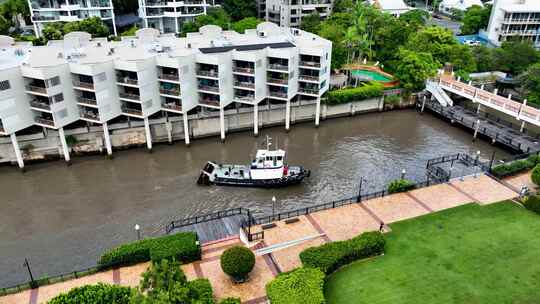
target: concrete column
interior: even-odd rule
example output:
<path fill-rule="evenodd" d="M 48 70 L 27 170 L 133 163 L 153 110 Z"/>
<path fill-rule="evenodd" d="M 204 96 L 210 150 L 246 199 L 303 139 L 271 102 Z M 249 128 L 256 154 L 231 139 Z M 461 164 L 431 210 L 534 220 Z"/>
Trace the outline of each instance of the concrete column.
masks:
<path fill-rule="evenodd" d="M 315 126 L 317 127 L 319 126 L 320 114 L 321 105 L 320 104 L 320 97 L 317 97 L 316 109 L 315 118 Z"/>
<path fill-rule="evenodd" d="M 165 126 L 167 133 L 168 140 L 169 144 L 172 144 L 172 123 L 170 121 L 166 121 L 165 124 Z"/>
<path fill-rule="evenodd" d="M 426 100 L 427 98 L 424 94 L 423 98 L 421 110 L 421 113 L 425 112 L 424 111 Z"/>
<path fill-rule="evenodd" d="M 19 145 L 15 133 L 11 133 L 10 136 L 14 150 L 19 168 L 22 170 L 24 170 L 24 163 Z"/>
<path fill-rule="evenodd" d="M 107 151 L 107 154 L 110 156 L 108 157 L 112 157 L 112 147 L 111 143 L 110 136 L 107 123 L 106 122 L 102 124 L 104 125 L 103 126 L 104 138 Z"/>
<path fill-rule="evenodd" d="M 112 24 L 113 28 L 114 36 L 118 36 L 117 34 L 117 30 L 115 21 L 115 17 L 114 10 L 111 10 L 112 16 Z M 113 6 L 112 1 L 110 1 L 111 8 Z"/>
<path fill-rule="evenodd" d="M 256 102 L 254 105 L 254 113 L 253 111 L 254 119 L 254 136 L 258 136 L 258 105 Z"/>
<path fill-rule="evenodd" d="M 479 114 L 481 110 L 481 105 L 479 102 L 476 113 Z"/>
<path fill-rule="evenodd" d="M 149 121 L 147 117 L 145 117 L 144 120 L 145 133 L 146 137 L 147 147 L 150 152 L 152 149 L 152 140 L 150 128 L 149 123 Z"/>
<path fill-rule="evenodd" d="M 325 105 L 327 104 L 323 105 L 322 112 L 322 120 L 326 120 L 327 116 L 327 105 Z"/>
<path fill-rule="evenodd" d="M 184 115 L 183 113 L 183 118 L 184 134 L 185 144 L 189 146 L 190 144 L 189 132 L 188 117 L 187 113 L 185 113 Z"/>
<path fill-rule="evenodd" d="M 287 100 L 286 104 L 286 108 L 285 115 L 286 113 L 285 122 L 285 128 L 287 132 L 290 130 L 290 115 L 291 107 L 290 100 Z"/>
<path fill-rule="evenodd" d="M 220 109 L 220 129 L 221 141 L 224 142 L 225 140 L 225 130 L 224 113 L 224 109 L 222 106 Z"/>
<path fill-rule="evenodd" d="M 524 131 L 525 125 L 525 121 L 522 121 L 520 129 L 520 132 L 523 133 Z"/>
<path fill-rule="evenodd" d="M 478 131 L 479 131 L 480 124 L 480 120 L 477 120 L 476 122 L 475 129 L 473 137 L 473 142 L 476 139 Z"/>
<path fill-rule="evenodd" d="M 64 130 L 63 128 L 59 128 L 59 135 L 61 143 L 64 156 L 65 160 L 68 164 L 69 166 L 70 162 L 70 159 L 69 150 L 65 136 Z"/>

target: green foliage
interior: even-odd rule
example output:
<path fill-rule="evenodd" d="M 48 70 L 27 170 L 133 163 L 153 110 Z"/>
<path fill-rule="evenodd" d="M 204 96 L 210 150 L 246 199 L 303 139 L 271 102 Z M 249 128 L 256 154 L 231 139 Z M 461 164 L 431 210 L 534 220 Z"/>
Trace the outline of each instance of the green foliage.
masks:
<path fill-rule="evenodd" d="M 370 82 L 354 88 L 341 89 L 328 92 L 326 98 L 325 103 L 331 105 L 353 102 L 359 101 L 371 98 L 380 97 L 384 94 L 384 87 L 382 83 L 376 82 Z"/>
<path fill-rule="evenodd" d="M 199 260 L 201 255 L 201 249 L 198 240 L 197 234 L 193 232 L 185 232 L 157 238 L 146 239 L 139 241 L 122 245 L 106 252 L 99 258 L 98 265 L 101 269 L 134 264 L 151 260 L 157 262 L 163 259 L 175 258 L 177 260 L 185 263 Z"/>
<path fill-rule="evenodd" d="M 540 185 L 540 164 L 539 164 L 535 166 L 533 170 L 532 169 L 531 178 L 532 182 L 536 184 L 536 185 Z"/>
<path fill-rule="evenodd" d="M 463 23 L 461 27 L 461 35 L 469 35 L 478 33 L 480 29 L 484 29 L 488 26 L 492 5 L 486 5 L 483 7 L 477 5 L 473 5 L 466 10 L 462 20 Z"/>
<path fill-rule="evenodd" d="M 408 50 L 420 53 L 422 52 L 431 54 L 433 59 L 440 64 L 443 64 L 450 61 L 450 55 L 451 47 L 459 44 L 451 31 L 437 26 L 430 26 L 412 34 L 406 46 Z"/>
<path fill-rule="evenodd" d="M 262 21 L 254 17 L 248 17 L 233 23 L 232 28 L 235 31 L 239 33 L 244 33 L 246 29 L 255 29 L 259 23 L 263 22 Z"/>
<path fill-rule="evenodd" d="M 57 22 L 47 23 L 42 31 L 43 37 L 47 40 L 58 40 L 63 39 L 64 35 L 70 32 L 79 31 L 86 32 L 92 35 L 92 37 L 108 37 L 109 31 L 107 25 L 98 17 L 90 17 L 80 21 L 68 22 Z"/>
<path fill-rule="evenodd" d="M 316 11 L 301 19 L 301 23 L 300 28 L 305 31 L 312 33 L 317 33 L 320 29 L 321 22 L 321 18 L 318 12 Z"/>
<path fill-rule="evenodd" d="M 221 304 L 241 304 L 241 300 L 238 298 L 226 298 L 222 300 L 218 303 Z"/>
<path fill-rule="evenodd" d="M 318 35 L 332 42 L 332 56 L 331 67 L 334 69 L 339 69 L 346 63 L 348 51 L 344 43 L 343 44 L 346 29 L 352 24 L 350 14 L 344 13 L 334 13 L 328 18 L 320 24 L 319 29 Z"/>
<path fill-rule="evenodd" d="M 351 0 L 335 0 L 333 5 L 332 12 L 333 14 L 340 13 L 344 13 L 352 11 L 354 9 L 354 5 L 355 1 Z"/>
<path fill-rule="evenodd" d="M 133 25 L 133 26 L 126 30 L 121 33 L 120 36 L 135 36 L 137 30 L 139 29 L 137 25 Z"/>
<path fill-rule="evenodd" d="M 415 188 L 415 183 L 412 181 L 405 179 L 399 179 L 392 181 L 388 186 L 388 192 L 390 193 L 394 193 L 405 192 L 411 190 Z"/>
<path fill-rule="evenodd" d="M 87 285 L 80 287 L 73 288 L 69 292 L 58 295 L 49 301 L 48 304 L 105 304 L 109 303 L 114 304 L 129 304 L 132 293 L 135 291 L 128 287 L 121 287 L 121 286 L 99 283 L 96 285 Z"/>
<path fill-rule="evenodd" d="M 534 168 L 540 161 L 536 155 L 532 155 L 526 159 L 512 161 L 512 162 L 495 166 L 492 168 L 491 173 L 499 178 L 505 177 L 517 174 L 530 169 Z"/>
<path fill-rule="evenodd" d="M 399 51 L 399 62 L 397 65 L 394 76 L 398 78 L 402 87 L 408 91 L 418 91 L 423 89 L 426 80 L 431 77 L 435 76 L 440 65 L 440 64 L 433 60 L 431 53 L 421 52 L 416 52 L 403 49 Z"/>
<path fill-rule="evenodd" d="M 473 57 L 476 64 L 476 72 L 485 72 L 492 71 L 496 70 L 494 59 L 494 51 L 486 46 L 481 45 L 471 48 Z"/>
<path fill-rule="evenodd" d="M 494 50 L 494 60 L 499 70 L 515 75 L 518 75 L 525 71 L 529 66 L 539 61 L 539 57 L 538 53 L 534 48 L 532 44 L 527 42 L 510 41 L 508 42 L 503 42 L 502 46 Z"/>
<path fill-rule="evenodd" d="M 528 67 L 528 68 L 524 74 L 519 77 L 522 83 L 522 87 L 525 89 L 527 96 L 527 102 L 535 104 L 540 105 L 540 63 L 536 63 Z"/>
<path fill-rule="evenodd" d="M 464 16 L 464 12 L 461 10 L 454 8 L 452 8 L 450 12 L 451 13 L 451 17 L 453 20 L 460 21 L 462 20 Z"/>
<path fill-rule="evenodd" d="M 0 35 L 7 35 L 9 34 L 9 30 L 11 26 L 11 24 L 4 16 L 0 16 Z"/>
<path fill-rule="evenodd" d="M 138 10 L 138 1 L 136 0 L 112 0 L 115 14 L 121 15 L 124 14 L 128 14 L 132 13 L 137 14 Z"/>
<path fill-rule="evenodd" d="M 78 142 L 78 141 L 76 137 L 72 135 L 67 135 L 69 136 L 65 136 L 65 139 L 68 146 L 71 147 L 77 144 Z"/>
<path fill-rule="evenodd" d="M 523 204 L 527 209 L 532 211 L 538 214 L 540 214 L 540 196 L 536 195 L 532 196 L 530 196 L 525 199 L 523 203 Z"/>
<path fill-rule="evenodd" d="M 257 15 L 257 2 L 250 0 L 223 0 L 223 8 L 232 19 L 234 21 L 238 21 L 242 19 L 252 17 Z"/>
<path fill-rule="evenodd" d="M 224 251 L 220 259 L 221 267 L 223 271 L 234 279 L 238 281 L 244 281 L 252 270 L 255 264 L 255 256 L 253 252 L 249 249 L 245 247 L 239 246 L 235 246 Z"/>
<path fill-rule="evenodd" d="M 384 101 L 385 104 L 389 104 L 394 105 L 399 104 L 400 100 L 401 100 L 400 95 L 387 95 L 389 96 L 385 96 Z"/>
<path fill-rule="evenodd" d="M 266 285 L 266 292 L 268 298 L 272 304 L 290 304 L 294 303 L 311 304 L 325 304 L 323 289 L 325 274 L 318 269 L 312 268 L 299 268 L 290 272 L 281 274 L 275 279 Z"/>
<path fill-rule="evenodd" d="M 179 263 L 173 259 L 170 261 L 165 259 L 158 262 L 153 263 L 149 269 L 142 274 L 142 279 L 140 285 L 141 290 L 147 293 L 149 297 L 154 296 L 157 291 L 162 290 L 171 291 L 175 287 L 175 283 L 179 283 L 183 285 L 187 283 L 186 277 L 181 268 Z"/>
<path fill-rule="evenodd" d="M 181 35 L 184 36 L 188 33 L 194 32 L 198 31 L 200 27 L 207 25 L 215 25 L 219 26 L 223 29 L 228 30 L 230 26 L 231 22 L 231 18 L 226 11 L 222 8 L 211 8 L 207 10 L 207 14 L 196 17 L 194 22 L 184 22 L 182 25 Z"/>
<path fill-rule="evenodd" d="M 342 266 L 346 265 L 354 261 L 377 255 L 384 253 L 385 245 L 385 240 L 382 234 L 376 230 L 372 232 L 366 232 L 349 240 L 332 242 L 317 247 L 313 247 L 306 249 L 300 253 L 300 258 L 304 267 L 310 267 L 319 269 L 326 274 L 330 274 Z"/>
<path fill-rule="evenodd" d="M 425 26 L 427 21 L 430 17 L 429 13 L 423 10 L 418 9 L 414 9 L 407 12 L 399 16 L 399 20 L 403 21 L 410 25 L 412 25 L 418 28 Z"/>

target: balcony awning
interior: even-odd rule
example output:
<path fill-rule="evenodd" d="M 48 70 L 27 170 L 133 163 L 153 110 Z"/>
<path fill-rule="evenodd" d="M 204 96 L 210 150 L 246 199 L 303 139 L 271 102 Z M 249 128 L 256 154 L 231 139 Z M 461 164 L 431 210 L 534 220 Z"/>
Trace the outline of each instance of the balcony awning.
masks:
<path fill-rule="evenodd" d="M 266 43 L 256 44 L 240 45 L 236 45 L 217 47 L 201 48 L 199 49 L 201 52 L 206 54 L 215 53 L 227 52 L 232 50 L 243 51 L 247 51 L 258 50 L 263 49 L 267 47 L 274 48 L 291 48 L 296 46 L 290 42 L 280 42 L 278 43 Z"/>

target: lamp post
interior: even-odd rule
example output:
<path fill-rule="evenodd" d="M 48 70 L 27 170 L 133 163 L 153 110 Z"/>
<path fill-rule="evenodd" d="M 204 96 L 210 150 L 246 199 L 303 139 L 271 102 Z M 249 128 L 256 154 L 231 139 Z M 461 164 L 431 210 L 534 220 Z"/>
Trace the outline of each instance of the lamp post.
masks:
<path fill-rule="evenodd" d="M 272 198 L 272 218 L 274 218 L 275 212 L 276 197 L 274 195 Z"/>
<path fill-rule="evenodd" d="M 402 180 L 405 179 L 406 171 L 406 169 L 402 169 L 401 174 L 401 178 Z"/>
<path fill-rule="evenodd" d="M 364 178 L 362 177 L 360 177 L 359 189 L 357 199 L 357 203 L 361 202 L 362 186 Z"/>
<path fill-rule="evenodd" d="M 141 238 L 140 232 L 140 228 L 139 224 L 135 224 L 134 228 L 137 234 L 137 240 L 140 240 Z"/>
<path fill-rule="evenodd" d="M 31 271 L 29 263 L 26 257 L 23 266 L 25 266 L 27 268 L 30 278 L 30 284 L 31 288 L 37 288 L 37 282 L 34 280 L 33 275 Z"/>

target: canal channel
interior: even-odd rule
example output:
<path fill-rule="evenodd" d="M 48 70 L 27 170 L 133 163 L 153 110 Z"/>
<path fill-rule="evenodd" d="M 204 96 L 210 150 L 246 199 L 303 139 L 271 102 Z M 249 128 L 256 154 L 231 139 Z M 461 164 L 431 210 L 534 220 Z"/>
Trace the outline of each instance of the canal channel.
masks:
<path fill-rule="evenodd" d="M 364 191 L 378 191 L 390 181 L 399 177 L 405 168 L 407 178 L 420 181 L 425 179 L 425 166 L 428 159 L 457 152 L 474 153 L 480 150 L 482 159 L 489 159 L 495 150 L 497 158 L 509 157 L 508 152 L 481 140 L 472 143 L 472 135 L 430 114 L 421 115 L 412 109 L 326 120 L 316 129 L 312 123 L 294 125 L 287 134 L 283 127 L 263 129 L 257 139 L 249 132 L 229 134 L 224 144 L 216 138 L 195 140 L 189 148 L 181 143 L 155 146 L 152 154 L 141 148 L 117 152 L 112 160 L 97 156 L 75 158 L 70 168 L 60 161 L 30 165 L 24 175 L 12 167 L 0 167 L 0 287 L 21 283 L 29 279 L 22 264 L 27 257 L 37 278 L 62 273 L 93 266 L 101 252 L 118 244 L 136 239 L 137 235 L 133 228 L 136 223 L 142 226 L 142 236 L 156 235 L 166 222 L 192 215 L 240 206 L 249 208 L 260 215 L 271 213 L 271 197 L 276 196 L 278 210 L 291 209 L 357 195 L 360 176 L 365 178 Z M 206 160 L 236 163 L 248 163 L 268 133 L 276 145 L 288 151 L 288 163 L 302 165 L 312 170 L 312 176 L 301 185 L 282 189 L 256 189 L 196 186 L 196 179 Z"/>

